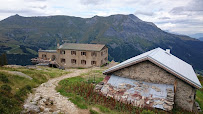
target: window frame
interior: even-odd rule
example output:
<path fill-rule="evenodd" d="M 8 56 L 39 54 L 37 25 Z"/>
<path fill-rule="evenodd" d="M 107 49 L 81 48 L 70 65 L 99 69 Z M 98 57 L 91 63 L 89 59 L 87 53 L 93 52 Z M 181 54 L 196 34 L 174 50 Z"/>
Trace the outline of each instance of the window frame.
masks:
<path fill-rule="evenodd" d="M 45 59 L 47 58 L 46 54 L 42 54 L 42 58 Z"/>
<path fill-rule="evenodd" d="M 101 56 L 105 55 L 103 54 L 105 53 L 101 52 Z"/>
<path fill-rule="evenodd" d="M 62 57 L 60 62 L 62 63 L 66 63 L 66 59 L 63 58 Z M 63 62 L 63 60 L 64 60 L 64 61 Z"/>
<path fill-rule="evenodd" d="M 82 51 L 84 52 L 81 52 L 81 56 L 86 56 L 86 52 Z"/>
<path fill-rule="evenodd" d="M 91 61 L 91 65 L 96 65 L 96 61 Z"/>
<path fill-rule="evenodd" d="M 86 65 L 86 60 L 81 60 L 81 64 L 84 65 Z"/>
<path fill-rule="evenodd" d="M 71 55 L 76 55 L 76 51 L 71 51 Z"/>
<path fill-rule="evenodd" d="M 65 50 L 60 50 L 60 54 L 65 54 Z"/>
<path fill-rule="evenodd" d="M 71 63 L 74 64 L 78 63 L 77 62 L 77 60 L 75 59 L 71 59 Z"/>

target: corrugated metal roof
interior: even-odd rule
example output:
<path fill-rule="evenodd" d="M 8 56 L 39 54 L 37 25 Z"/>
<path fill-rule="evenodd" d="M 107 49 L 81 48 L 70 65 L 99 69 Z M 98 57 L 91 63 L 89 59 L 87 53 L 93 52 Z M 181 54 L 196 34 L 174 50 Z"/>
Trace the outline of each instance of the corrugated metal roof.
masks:
<path fill-rule="evenodd" d="M 196 87 L 196 88 L 200 88 L 202 87 L 191 65 L 187 63 L 173 55 L 168 53 L 164 50 L 160 48 L 157 48 L 142 54 L 129 59 L 121 63 L 106 70 L 102 73 L 107 74 L 123 68 L 126 67 L 130 66 L 137 63 L 138 62 L 145 60 L 150 60 L 150 61 L 160 65 L 161 66 L 168 70 L 168 71 L 173 73 L 179 76 L 179 78 L 180 78 Z"/>
<path fill-rule="evenodd" d="M 44 52 L 55 53 L 58 51 L 54 50 L 38 50 L 38 52 Z"/>
<path fill-rule="evenodd" d="M 62 49 L 75 50 L 79 50 L 94 51 L 98 51 L 102 50 L 102 48 L 106 45 L 98 44 L 82 44 L 70 43 L 66 43 L 62 45 L 57 49 Z"/>

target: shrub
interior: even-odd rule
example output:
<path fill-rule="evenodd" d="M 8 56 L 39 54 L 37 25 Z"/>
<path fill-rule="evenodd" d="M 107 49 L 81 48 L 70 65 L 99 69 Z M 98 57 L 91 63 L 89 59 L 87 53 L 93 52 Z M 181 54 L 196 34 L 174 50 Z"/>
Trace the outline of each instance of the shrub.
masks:
<path fill-rule="evenodd" d="M 18 91 L 17 90 L 16 94 L 13 96 L 20 101 L 23 101 L 25 96 L 27 95 L 27 92 L 28 94 L 31 90 L 31 86 L 29 85 L 27 85 L 25 86 Z"/>
<path fill-rule="evenodd" d="M 10 93 L 12 89 L 9 85 L 2 85 L 1 88 L 1 90 L 6 92 Z"/>
<path fill-rule="evenodd" d="M 7 77 L 8 76 L 3 75 L 5 74 L 0 73 L 0 81 L 2 81 L 4 83 L 8 83 L 9 81 Z"/>
<path fill-rule="evenodd" d="M 99 114 L 97 111 L 90 109 L 90 114 Z"/>
<path fill-rule="evenodd" d="M 110 112 L 109 109 L 103 106 L 100 106 L 99 108 L 101 112 L 107 113 L 105 112 Z"/>
<path fill-rule="evenodd" d="M 26 85 L 25 88 L 29 91 L 31 91 L 32 87 L 30 85 Z"/>
<path fill-rule="evenodd" d="M 153 111 L 149 110 L 144 110 L 140 113 L 143 114 L 155 114 Z"/>
<path fill-rule="evenodd" d="M 21 108 L 20 106 L 19 108 L 19 102 L 14 98 L 10 97 L 0 94 L 0 110 L 1 114 L 20 114 Z"/>

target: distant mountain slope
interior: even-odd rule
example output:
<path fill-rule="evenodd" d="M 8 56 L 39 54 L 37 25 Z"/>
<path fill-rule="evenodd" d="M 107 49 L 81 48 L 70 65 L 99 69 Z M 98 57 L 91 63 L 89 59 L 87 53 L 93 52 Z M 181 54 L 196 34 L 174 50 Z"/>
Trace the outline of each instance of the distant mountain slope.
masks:
<path fill-rule="evenodd" d="M 198 38 L 203 37 L 203 33 L 198 33 L 194 34 L 190 34 L 189 36 L 193 38 L 200 39 Z"/>
<path fill-rule="evenodd" d="M 116 61 L 123 61 L 129 58 L 137 55 L 154 48 L 159 47 L 164 48 L 162 49 L 170 48 L 172 53 L 173 54 L 187 62 L 193 65 L 194 69 L 203 70 L 203 42 L 191 38 L 187 36 L 177 35 L 165 32 L 160 29 L 154 24 L 150 22 L 146 22 L 141 20 L 134 15 L 130 14 L 131 15 L 112 15 L 107 17 L 103 17 L 95 16 L 91 18 L 84 18 L 65 16 L 32 17 L 23 17 L 18 15 L 12 16 L 0 21 L 0 40 L 1 52 L 6 51 L 9 55 L 9 63 L 24 64 L 29 64 L 29 58 L 34 57 L 36 53 L 39 48 L 46 49 L 52 49 L 56 47 L 56 43 L 58 42 L 62 43 L 62 41 L 72 42 L 79 43 L 97 43 L 106 44 L 109 49 L 109 56 L 110 60 L 114 59 Z M 22 61 L 27 60 L 26 63 Z"/>
<path fill-rule="evenodd" d="M 199 40 L 202 41 L 203 41 L 203 37 L 200 37 Z"/>

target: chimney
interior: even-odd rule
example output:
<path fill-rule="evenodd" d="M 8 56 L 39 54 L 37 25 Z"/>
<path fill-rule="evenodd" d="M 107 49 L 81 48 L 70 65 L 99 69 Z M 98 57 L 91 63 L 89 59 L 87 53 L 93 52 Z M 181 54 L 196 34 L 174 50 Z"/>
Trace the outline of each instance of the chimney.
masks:
<path fill-rule="evenodd" d="M 166 53 L 170 54 L 170 49 L 166 49 Z"/>

